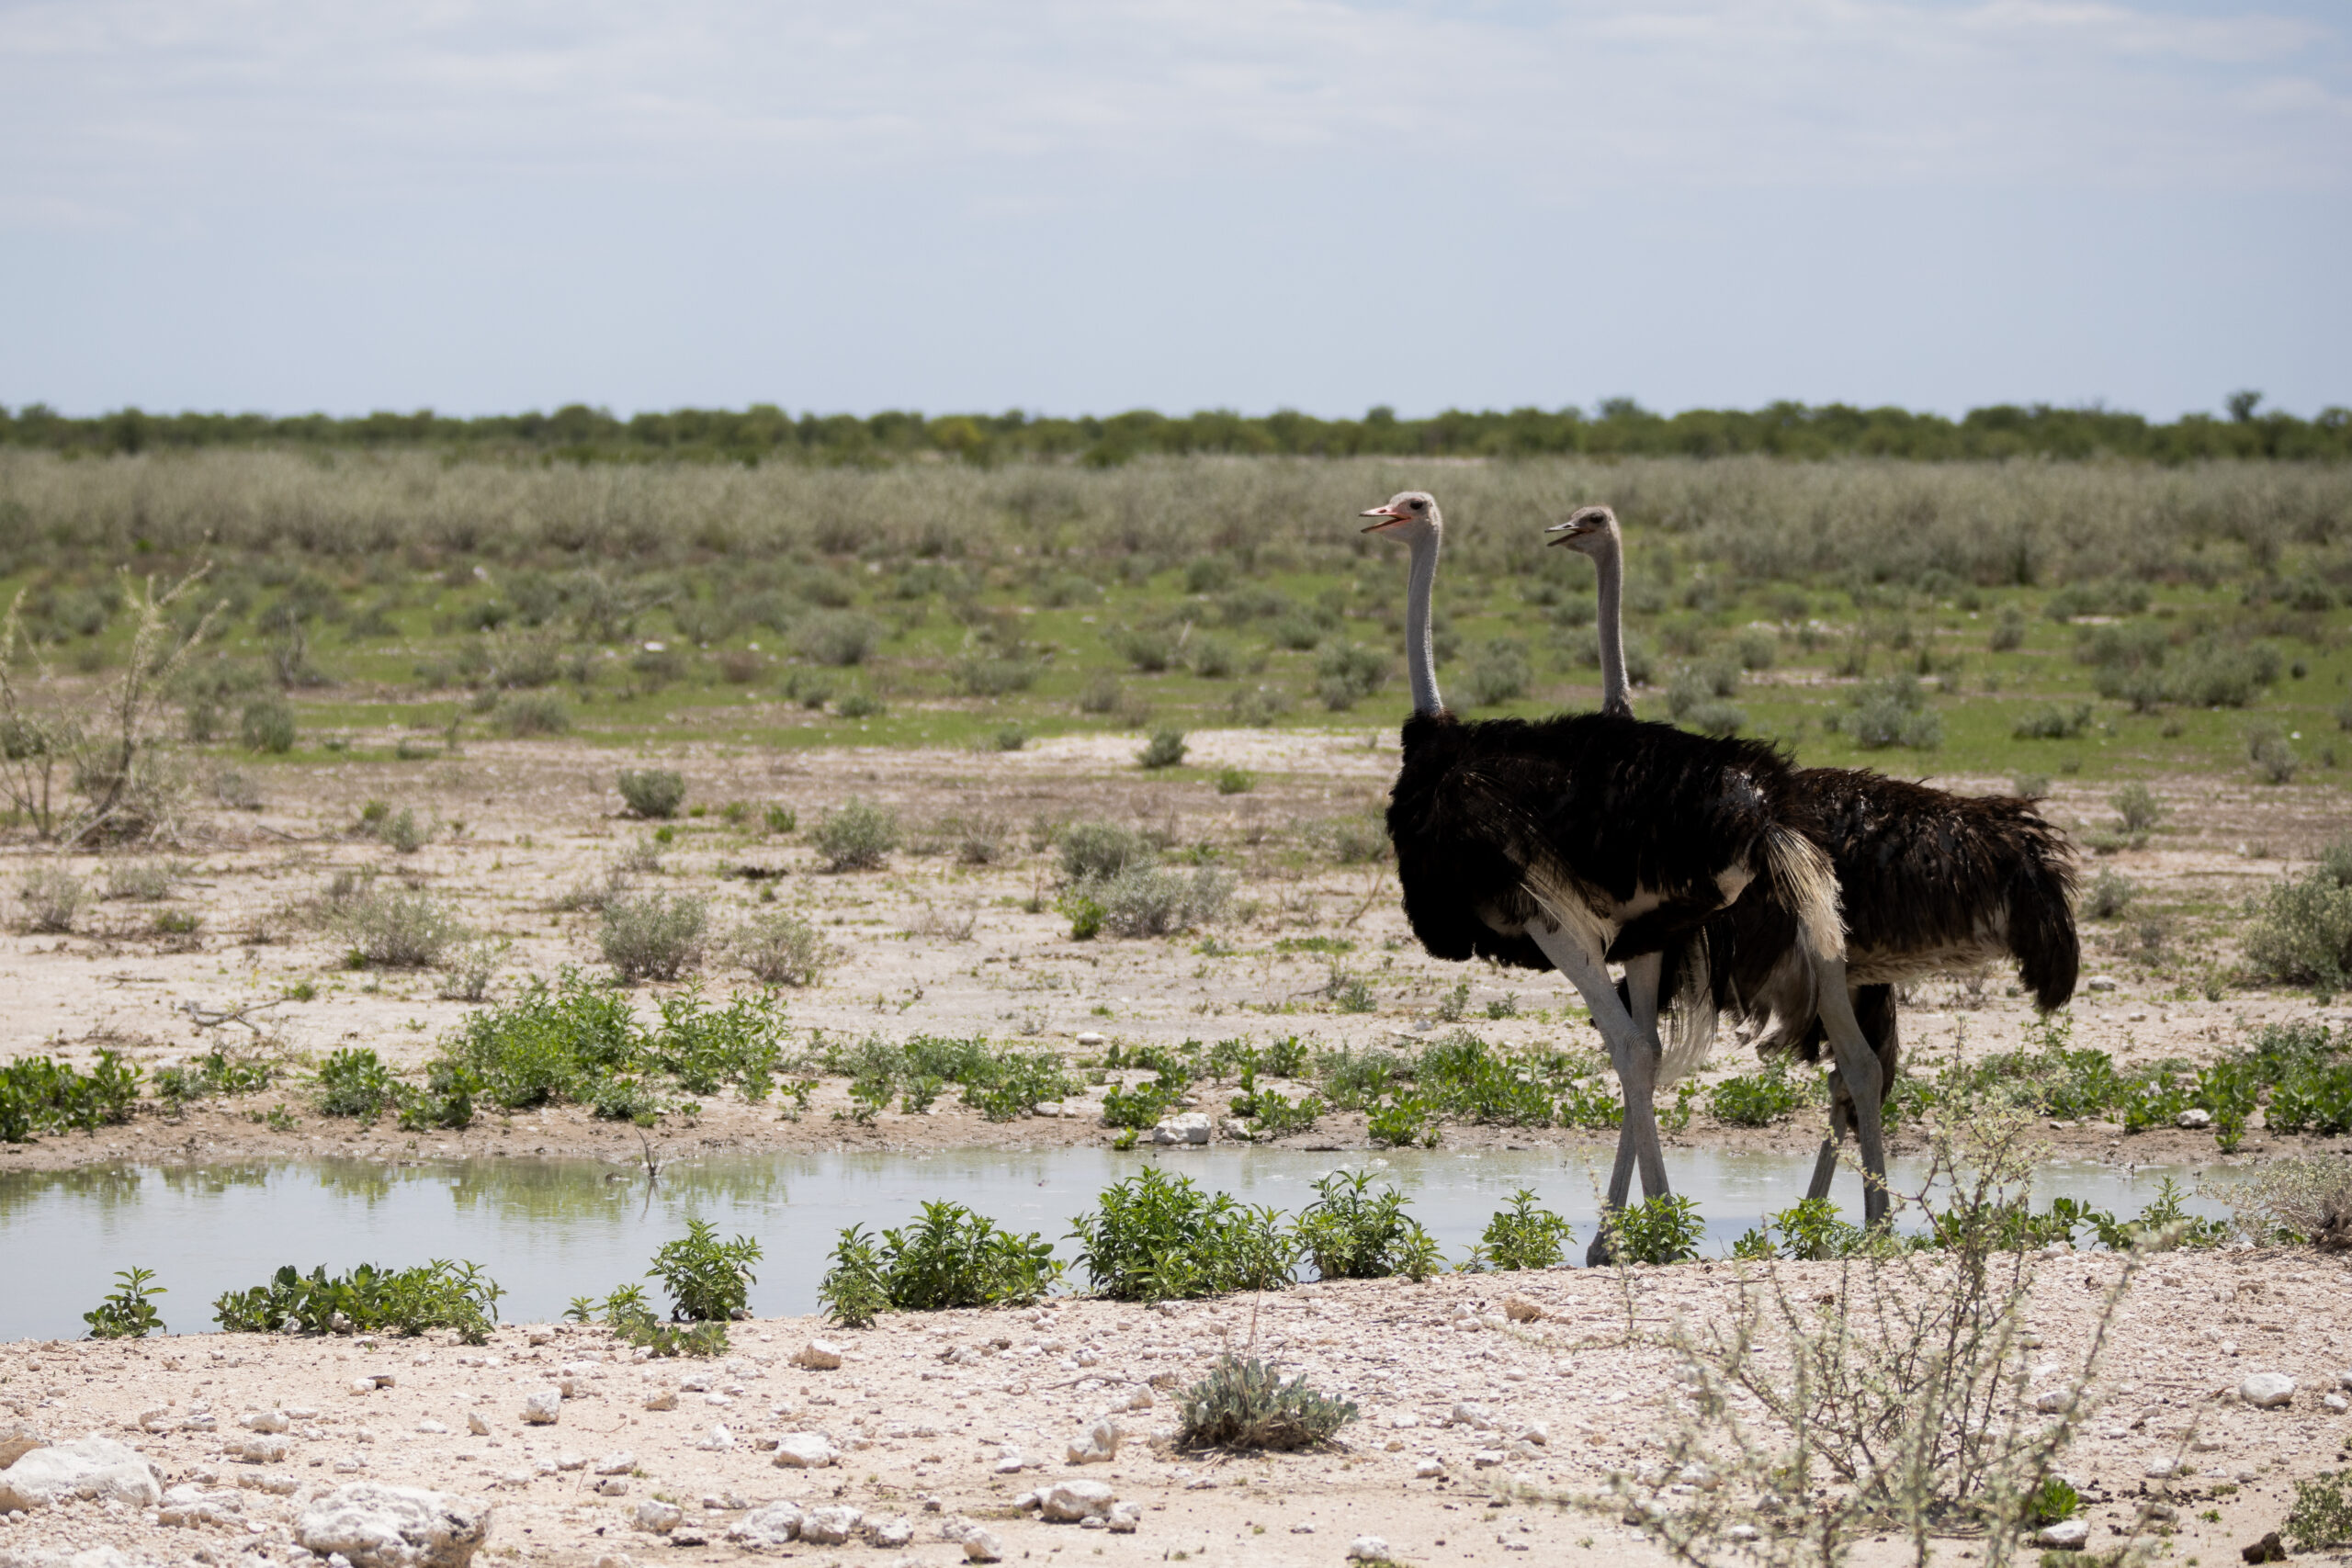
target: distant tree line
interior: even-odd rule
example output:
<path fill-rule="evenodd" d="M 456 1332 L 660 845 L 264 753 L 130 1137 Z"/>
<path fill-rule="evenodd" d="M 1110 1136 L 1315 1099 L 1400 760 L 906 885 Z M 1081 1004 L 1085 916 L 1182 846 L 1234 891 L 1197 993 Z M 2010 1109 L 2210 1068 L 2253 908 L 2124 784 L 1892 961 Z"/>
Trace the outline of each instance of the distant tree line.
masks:
<path fill-rule="evenodd" d="M 1593 410 L 1453 411 L 1412 420 L 1378 406 L 1360 419 L 1324 420 L 1289 410 L 1258 417 L 1209 410 L 1177 418 L 1142 410 L 1104 417 L 1034 417 L 1017 410 L 1001 414 L 791 414 L 774 405 L 640 413 L 626 419 L 577 403 L 547 412 L 458 418 L 424 411 L 354 416 L 148 412 L 134 407 L 88 418 L 69 418 L 38 403 L 0 411 L 0 445 L 87 455 L 237 447 L 436 450 L 469 456 L 518 455 L 584 462 L 783 460 L 865 465 L 931 457 L 987 465 L 1015 459 L 1070 459 L 1106 467 L 1153 455 L 1709 457 L 1756 454 L 1798 458 L 1864 456 L 1927 460 L 2110 457 L 2177 464 L 2213 459 L 2352 459 L 2352 410 L 2332 406 L 2312 420 L 2262 408 L 2259 392 L 2233 393 L 2224 416 L 2193 412 L 2169 423 L 2105 409 L 1997 405 L 1973 410 L 1959 420 L 1899 409 L 1778 402 L 1756 411 L 1697 410 L 1660 415 L 1628 399 L 1607 400 Z"/>

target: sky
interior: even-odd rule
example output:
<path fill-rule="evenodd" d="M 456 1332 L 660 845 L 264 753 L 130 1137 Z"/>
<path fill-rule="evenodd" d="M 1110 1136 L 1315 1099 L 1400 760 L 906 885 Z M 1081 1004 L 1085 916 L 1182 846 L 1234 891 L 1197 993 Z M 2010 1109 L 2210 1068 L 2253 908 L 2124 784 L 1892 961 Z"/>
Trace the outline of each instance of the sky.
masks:
<path fill-rule="evenodd" d="M 2168 0 L 1665 0 L 1657 4 L 1291 0 L 564 1 L 0 0 L 0 405 L 351 412 L 428 407 L 460 415 L 586 402 L 616 411 L 774 402 L 794 412 L 1298 409 L 1327 416 L 1638 400 L 1651 408 L 1752 407 L 1781 398 L 1959 411 L 1990 402 L 2102 403 L 2168 419 L 2249 387 L 2305 415 L 2352 396 L 2352 8 L 2313 0 L 2245 7 Z"/>

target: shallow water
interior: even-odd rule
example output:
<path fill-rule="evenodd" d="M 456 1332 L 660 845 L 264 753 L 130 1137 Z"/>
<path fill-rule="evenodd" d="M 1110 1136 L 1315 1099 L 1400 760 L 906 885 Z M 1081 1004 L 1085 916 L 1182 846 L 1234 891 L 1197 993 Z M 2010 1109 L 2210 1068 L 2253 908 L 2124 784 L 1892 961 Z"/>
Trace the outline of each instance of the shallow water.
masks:
<path fill-rule="evenodd" d="M 1311 1182 L 1353 1156 L 1230 1146 L 1156 1154 L 1085 1147 L 1047 1151 L 781 1155 L 715 1158 L 667 1167 L 650 1188 L 641 1170 L 589 1161 L 480 1160 L 387 1164 L 353 1159 L 0 1173 L 0 1338 L 76 1337 L 118 1269 L 147 1267 L 170 1292 L 157 1304 L 176 1332 L 210 1331 L 216 1296 L 264 1281 L 282 1263 L 341 1272 L 362 1261 L 398 1268 L 436 1258 L 473 1259 L 508 1291 L 500 1309 L 507 1322 L 553 1319 L 571 1299 L 641 1279 L 652 1252 L 696 1217 L 758 1238 L 765 1251 L 750 1300 L 758 1315 L 808 1313 L 838 1230 L 854 1222 L 875 1229 L 904 1224 L 923 1200 L 956 1199 L 1010 1228 L 1060 1240 L 1105 1184 L 1154 1162 L 1249 1202 L 1295 1212 L 1313 1201 Z M 1459 1259 L 1517 1187 L 1533 1187 L 1545 1205 L 1577 1222 L 1577 1261 L 1590 1233 L 1605 1169 L 1577 1151 L 1395 1151 L 1377 1157 L 1451 1259 Z M 1695 1199 L 1707 1223 L 1709 1256 L 1803 1193 L 1810 1157 L 1677 1149 L 1668 1152 L 1676 1190 Z M 2167 1173 L 2193 1190 L 2190 1169 L 2057 1163 L 2037 1174 L 2035 1203 L 2067 1195 L 2127 1217 L 2139 1213 Z M 1838 1196 L 1858 1218 L 1860 1177 L 1843 1172 Z M 1919 1169 L 1898 1160 L 1891 1178 L 1898 1190 L 1917 1183 Z M 2223 1214 L 2221 1204 L 2192 1199 L 2192 1213 Z"/>

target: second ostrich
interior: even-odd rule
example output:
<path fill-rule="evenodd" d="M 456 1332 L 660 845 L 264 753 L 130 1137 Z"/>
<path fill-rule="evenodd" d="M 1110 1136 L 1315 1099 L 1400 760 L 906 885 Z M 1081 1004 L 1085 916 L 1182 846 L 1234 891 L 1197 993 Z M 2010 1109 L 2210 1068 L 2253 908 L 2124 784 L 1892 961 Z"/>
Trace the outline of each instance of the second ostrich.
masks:
<path fill-rule="evenodd" d="M 1838 878 L 1847 936 L 1847 1003 L 1871 1045 L 1875 1072 L 1849 1073 L 1840 1055 L 1828 1131 L 1807 1196 L 1826 1197 L 1836 1172 L 1838 1148 L 1849 1126 L 1874 1130 L 1899 1064 L 1895 987 L 1912 980 L 2014 960 L 2038 1007 L 2047 1012 L 2071 999 L 2080 954 L 2072 912 L 2076 863 L 2065 838 L 2019 797 L 1962 795 L 1854 768 L 1796 769 L 1792 784 L 1808 807 Z M 1745 898 L 1667 946 L 1658 983 L 1679 999 L 1680 1035 L 1703 1041 L 1712 1034 L 1718 1006 L 1747 1024 L 1759 1056 L 1817 1061 L 1825 1040 L 1820 974 L 1807 955 L 1794 914 L 1780 901 Z M 1600 575 L 1600 632 L 1605 648 L 1621 637 L 1622 542 L 1613 512 L 1583 507 L 1549 532 L 1595 560 Z M 1623 670 L 1603 660 L 1604 705 L 1624 703 Z"/>
<path fill-rule="evenodd" d="M 1833 880 L 1784 758 L 1755 742 L 1713 739 L 1633 719 L 1628 712 L 1464 722 L 1442 706 L 1430 641 L 1431 598 L 1444 527 L 1433 497 L 1408 491 L 1362 514 L 1411 550 L 1406 635 L 1414 712 L 1403 727 L 1402 763 L 1387 815 L 1408 918 L 1432 956 L 1557 969 L 1583 997 L 1619 1076 L 1626 1112 L 1607 1201 L 1612 1212 L 1626 1202 L 1634 1165 L 1649 1197 L 1669 1190 L 1652 1102 L 1665 1063 L 1657 1036 L 1657 983 L 1665 949 L 1761 885 L 1795 919 L 1803 953 L 1819 973 L 1823 1021 L 1841 1061 L 1870 1049 L 1845 1003 L 1843 938 Z M 1874 1114 L 1861 1126 L 1866 1160 L 1880 1172 Z M 1626 963 L 1628 995 L 1622 999 L 1606 966 L 1612 958 Z M 1608 1255 L 1606 1228 L 1593 1256 Z"/>

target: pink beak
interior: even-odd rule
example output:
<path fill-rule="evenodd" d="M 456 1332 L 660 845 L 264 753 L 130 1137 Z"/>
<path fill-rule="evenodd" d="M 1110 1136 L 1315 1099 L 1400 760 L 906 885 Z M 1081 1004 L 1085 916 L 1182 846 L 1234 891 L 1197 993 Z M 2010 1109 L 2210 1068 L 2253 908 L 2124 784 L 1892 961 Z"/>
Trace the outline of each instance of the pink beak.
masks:
<path fill-rule="evenodd" d="M 1396 522 L 1405 521 L 1405 514 L 1390 504 L 1361 512 L 1360 516 L 1379 518 L 1385 520 L 1367 525 L 1363 532 L 1376 531 Z"/>

